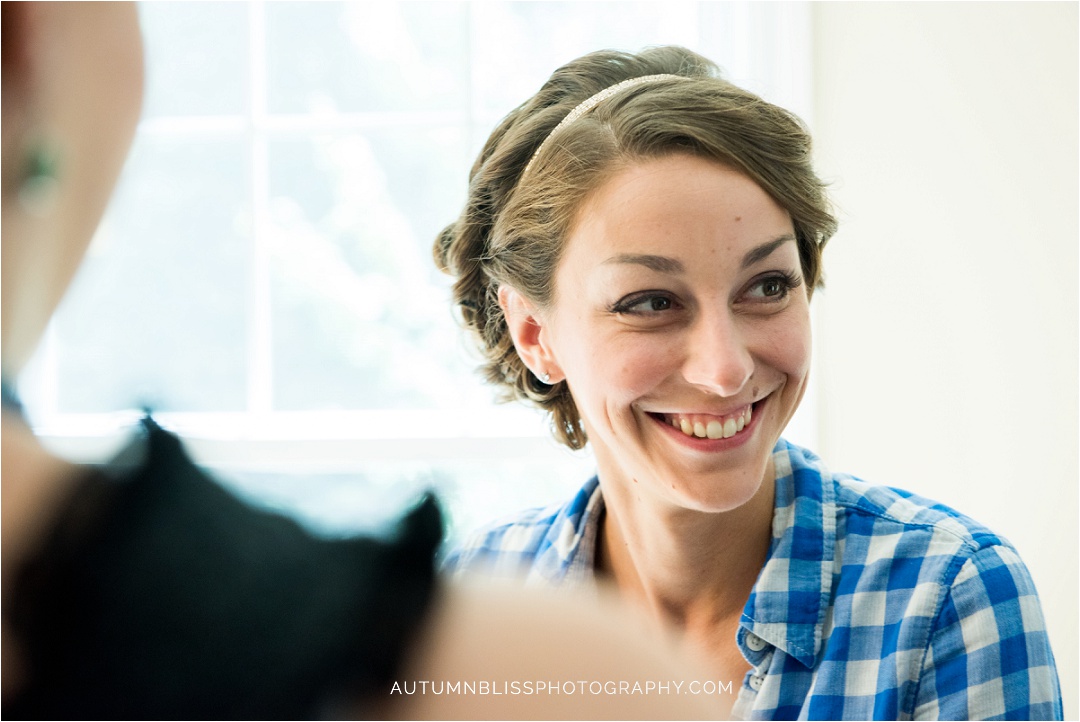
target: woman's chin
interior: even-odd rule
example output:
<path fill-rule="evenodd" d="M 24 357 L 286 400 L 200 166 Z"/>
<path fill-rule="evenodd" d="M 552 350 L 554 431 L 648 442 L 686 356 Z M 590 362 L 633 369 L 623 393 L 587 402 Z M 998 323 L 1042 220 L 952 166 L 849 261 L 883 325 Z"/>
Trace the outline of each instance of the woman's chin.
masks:
<path fill-rule="evenodd" d="M 761 490 L 765 470 L 760 471 L 748 471 L 735 477 L 727 476 L 722 480 L 705 478 L 700 480 L 684 477 L 672 482 L 669 488 L 669 495 L 672 499 L 673 505 L 690 511 L 708 514 L 718 514 L 731 512 L 746 506 Z"/>

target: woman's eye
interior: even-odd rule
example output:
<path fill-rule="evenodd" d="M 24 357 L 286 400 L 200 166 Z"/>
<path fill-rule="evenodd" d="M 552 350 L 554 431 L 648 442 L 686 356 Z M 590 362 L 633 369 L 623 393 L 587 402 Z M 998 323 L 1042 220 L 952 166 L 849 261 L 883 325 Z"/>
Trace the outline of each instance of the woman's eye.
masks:
<path fill-rule="evenodd" d="M 642 315 L 664 312 L 675 308 L 675 303 L 670 297 L 662 295 L 638 295 L 617 302 L 612 309 L 613 312 L 619 314 Z"/>
<path fill-rule="evenodd" d="M 801 284 L 801 279 L 793 275 L 774 275 L 763 278 L 753 283 L 748 290 L 748 295 L 752 300 L 773 301 L 779 301 L 786 297 L 790 291 Z"/>

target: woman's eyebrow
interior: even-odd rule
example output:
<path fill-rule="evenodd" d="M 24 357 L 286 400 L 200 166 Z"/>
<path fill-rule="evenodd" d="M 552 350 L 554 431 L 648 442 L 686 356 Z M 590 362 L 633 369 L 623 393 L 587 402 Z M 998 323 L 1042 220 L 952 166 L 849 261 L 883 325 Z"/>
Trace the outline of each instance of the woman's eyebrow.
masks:
<path fill-rule="evenodd" d="M 603 263 L 608 264 L 634 264 L 641 265 L 660 273 L 677 274 L 685 273 L 685 266 L 680 260 L 665 256 L 649 254 L 634 254 L 622 253 L 609 258 Z M 797 237 L 789 233 L 762 244 L 749 251 L 744 257 L 741 263 L 743 269 L 753 265 L 766 258 L 785 243 L 795 241 Z"/>
<path fill-rule="evenodd" d="M 789 233 L 778 237 L 771 241 L 762 244 L 749 251 L 744 257 L 741 264 L 742 269 L 747 268 L 765 259 L 781 246 L 786 243 L 796 241 L 795 235 Z"/>
<path fill-rule="evenodd" d="M 647 254 L 618 254 L 606 260 L 604 264 L 638 264 L 660 273 L 681 274 L 685 272 L 685 268 L 682 262 L 677 259 L 664 256 Z"/>

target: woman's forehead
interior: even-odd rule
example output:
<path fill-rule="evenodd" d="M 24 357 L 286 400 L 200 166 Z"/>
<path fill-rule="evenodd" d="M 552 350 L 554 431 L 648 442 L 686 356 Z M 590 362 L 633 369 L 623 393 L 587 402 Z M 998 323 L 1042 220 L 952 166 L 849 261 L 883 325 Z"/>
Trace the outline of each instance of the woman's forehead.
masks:
<path fill-rule="evenodd" d="M 748 247 L 792 233 L 792 222 L 789 214 L 747 176 L 719 163 L 689 155 L 677 155 L 633 163 L 610 177 L 584 201 L 567 239 L 567 252 L 575 255 L 656 254 L 659 248 L 674 252 L 702 250 L 716 254 L 726 247 L 738 253 Z"/>

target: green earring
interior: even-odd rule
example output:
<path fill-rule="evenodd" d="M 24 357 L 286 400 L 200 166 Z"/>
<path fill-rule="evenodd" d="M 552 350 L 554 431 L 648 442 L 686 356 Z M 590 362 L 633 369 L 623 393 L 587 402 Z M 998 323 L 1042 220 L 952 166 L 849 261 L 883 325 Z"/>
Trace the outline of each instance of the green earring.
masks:
<path fill-rule="evenodd" d="M 20 205 L 27 214 L 39 218 L 48 215 L 55 206 L 59 191 L 57 154 L 48 143 L 39 142 L 32 145 L 26 163 L 22 182 L 19 187 L 18 196 Z"/>

